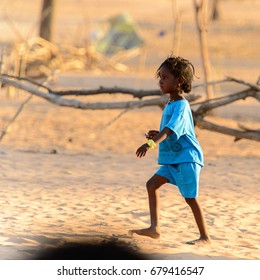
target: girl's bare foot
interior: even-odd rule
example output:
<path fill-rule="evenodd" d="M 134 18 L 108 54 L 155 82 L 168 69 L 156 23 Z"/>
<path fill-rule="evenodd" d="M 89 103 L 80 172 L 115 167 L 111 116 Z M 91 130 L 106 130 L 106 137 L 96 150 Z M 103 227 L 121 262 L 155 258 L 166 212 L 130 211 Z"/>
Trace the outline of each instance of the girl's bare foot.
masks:
<path fill-rule="evenodd" d="M 144 229 L 136 230 L 129 230 L 129 235 L 132 236 L 134 235 L 132 234 L 142 235 L 140 236 L 145 236 L 155 239 L 159 239 L 160 237 L 160 233 L 154 228 L 150 228 L 152 227 Z"/>
<path fill-rule="evenodd" d="M 191 245 L 207 245 L 211 244 L 211 239 L 209 238 L 200 238 L 198 239 L 186 242 L 186 244 Z"/>

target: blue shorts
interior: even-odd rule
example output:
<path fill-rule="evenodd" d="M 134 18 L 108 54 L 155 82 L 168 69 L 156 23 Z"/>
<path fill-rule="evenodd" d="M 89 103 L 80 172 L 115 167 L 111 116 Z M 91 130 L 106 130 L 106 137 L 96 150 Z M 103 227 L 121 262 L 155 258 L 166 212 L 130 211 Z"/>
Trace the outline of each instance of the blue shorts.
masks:
<path fill-rule="evenodd" d="M 170 183 L 177 186 L 181 194 L 184 198 L 194 198 L 198 197 L 199 189 L 199 178 L 201 167 L 199 164 L 195 163 L 179 163 L 181 164 L 166 165 L 162 165 L 155 174 L 159 175 L 168 179 Z"/>

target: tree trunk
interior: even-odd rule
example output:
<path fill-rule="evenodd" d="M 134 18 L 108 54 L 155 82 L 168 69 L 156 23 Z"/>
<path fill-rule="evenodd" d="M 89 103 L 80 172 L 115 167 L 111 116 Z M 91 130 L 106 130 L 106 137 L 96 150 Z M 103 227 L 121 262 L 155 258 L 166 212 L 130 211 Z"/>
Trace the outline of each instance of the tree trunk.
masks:
<path fill-rule="evenodd" d="M 51 42 L 53 39 L 53 20 L 54 8 L 55 0 L 43 0 L 41 15 L 40 28 L 39 35 L 44 39 Z"/>

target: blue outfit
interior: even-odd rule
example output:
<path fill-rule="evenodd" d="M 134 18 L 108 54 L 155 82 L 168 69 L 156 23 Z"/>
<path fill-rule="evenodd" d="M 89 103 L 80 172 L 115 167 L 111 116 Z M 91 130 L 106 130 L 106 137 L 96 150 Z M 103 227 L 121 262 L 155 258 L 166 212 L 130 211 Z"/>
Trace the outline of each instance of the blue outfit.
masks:
<path fill-rule="evenodd" d="M 160 131 L 166 127 L 174 132 L 159 144 L 159 148 L 158 163 L 163 166 L 155 173 L 168 179 L 171 184 L 177 185 L 183 197 L 188 198 L 193 198 L 198 196 L 199 186 L 199 178 L 200 170 L 203 165 L 203 151 L 195 135 L 194 126 L 191 109 L 187 100 L 179 100 L 174 102 L 168 103 L 164 109 L 160 126 Z"/>

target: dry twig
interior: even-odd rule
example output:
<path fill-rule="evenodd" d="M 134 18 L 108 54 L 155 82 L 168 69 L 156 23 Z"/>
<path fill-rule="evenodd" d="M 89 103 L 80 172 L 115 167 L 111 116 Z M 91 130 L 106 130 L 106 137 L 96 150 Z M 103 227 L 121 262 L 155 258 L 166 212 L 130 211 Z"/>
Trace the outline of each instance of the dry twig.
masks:
<path fill-rule="evenodd" d="M 15 121 L 22 111 L 25 105 L 30 101 L 33 96 L 34 95 L 30 95 L 20 106 L 18 110 L 11 120 L 8 123 L 4 128 L 1 133 L 0 138 L 0 142 L 1 142 L 3 138 L 8 132 L 10 128 L 10 127 Z"/>

